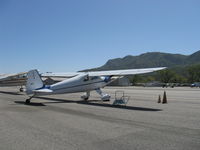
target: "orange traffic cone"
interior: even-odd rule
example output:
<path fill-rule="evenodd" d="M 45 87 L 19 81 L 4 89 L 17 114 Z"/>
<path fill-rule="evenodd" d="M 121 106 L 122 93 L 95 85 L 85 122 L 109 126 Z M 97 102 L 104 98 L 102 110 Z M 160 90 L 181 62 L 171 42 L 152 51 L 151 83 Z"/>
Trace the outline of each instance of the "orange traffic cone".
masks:
<path fill-rule="evenodd" d="M 164 91 L 162 104 L 166 104 L 167 102 L 167 100 L 166 91 Z"/>
<path fill-rule="evenodd" d="M 158 103 L 161 103 L 161 96 L 159 95 L 158 99 Z"/>

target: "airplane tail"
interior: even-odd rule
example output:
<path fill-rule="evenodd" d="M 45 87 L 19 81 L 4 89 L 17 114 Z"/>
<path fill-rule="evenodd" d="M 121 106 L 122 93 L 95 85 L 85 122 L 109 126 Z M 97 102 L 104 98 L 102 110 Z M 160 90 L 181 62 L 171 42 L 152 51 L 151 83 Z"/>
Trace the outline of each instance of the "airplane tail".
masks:
<path fill-rule="evenodd" d="M 32 94 L 35 92 L 33 91 L 41 88 L 44 87 L 43 81 L 42 80 L 37 70 L 32 70 L 28 72 L 27 75 L 26 91 L 27 94 Z"/>

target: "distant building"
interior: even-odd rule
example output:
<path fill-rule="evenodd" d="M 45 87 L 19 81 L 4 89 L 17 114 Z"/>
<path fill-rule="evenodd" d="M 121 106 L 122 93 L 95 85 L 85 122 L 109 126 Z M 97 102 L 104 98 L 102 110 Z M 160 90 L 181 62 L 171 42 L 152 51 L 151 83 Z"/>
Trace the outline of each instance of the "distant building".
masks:
<path fill-rule="evenodd" d="M 152 82 L 148 82 L 143 85 L 146 87 L 163 87 L 165 84 L 158 81 L 150 81 Z"/>

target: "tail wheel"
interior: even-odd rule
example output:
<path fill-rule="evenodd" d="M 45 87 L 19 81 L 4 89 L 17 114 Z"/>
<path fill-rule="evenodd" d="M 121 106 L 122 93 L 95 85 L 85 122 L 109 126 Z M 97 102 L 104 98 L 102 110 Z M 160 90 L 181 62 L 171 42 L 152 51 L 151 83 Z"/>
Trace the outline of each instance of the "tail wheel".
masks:
<path fill-rule="evenodd" d="M 30 104 L 30 99 L 26 99 L 25 103 L 28 104 Z"/>

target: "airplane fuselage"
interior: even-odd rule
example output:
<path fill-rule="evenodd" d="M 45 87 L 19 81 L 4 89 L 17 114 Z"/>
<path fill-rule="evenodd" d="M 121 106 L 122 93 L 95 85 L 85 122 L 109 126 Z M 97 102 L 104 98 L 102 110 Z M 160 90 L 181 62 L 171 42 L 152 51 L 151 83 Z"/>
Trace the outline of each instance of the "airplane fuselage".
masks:
<path fill-rule="evenodd" d="M 35 94 L 36 96 L 41 95 L 61 94 L 66 93 L 70 93 L 85 92 L 92 91 L 101 88 L 105 87 L 105 86 L 111 82 L 111 79 L 106 79 L 109 77 L 90 77 L 86 74 L 83 74 L 76 76 L 72 78 L 68 79 L 65 80 L 49 86 L 47 86 L 45 87 L 53 92 L 49 92 L 43 93 L 45 92 L 39 93 L 41 92 L 35 92 Z"/>

